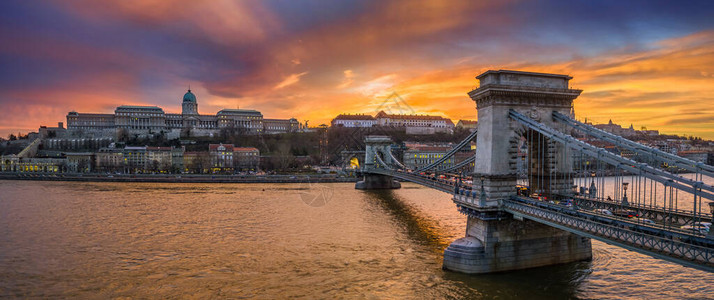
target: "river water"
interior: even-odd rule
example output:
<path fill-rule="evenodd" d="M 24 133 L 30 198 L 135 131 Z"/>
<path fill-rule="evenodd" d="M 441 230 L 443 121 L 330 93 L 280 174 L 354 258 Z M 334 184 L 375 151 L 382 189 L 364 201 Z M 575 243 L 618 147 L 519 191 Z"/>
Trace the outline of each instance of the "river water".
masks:
<path fill-rule="evenodd" d="M 714 275 L 593 241 L 593 261 L 488 275 L 469 276 L 441 270 L 443 249 L 452 241 L 464 235 L 466 219 L 458 213 L 448 194 L 407 183 L 400 190 L 376 192 L 355 190 L 350 183 L 320 184 L 203 184 L 0 181 L 0 298 L 202 298 L 390 298 L 611 299 L 714 298 Z"/>

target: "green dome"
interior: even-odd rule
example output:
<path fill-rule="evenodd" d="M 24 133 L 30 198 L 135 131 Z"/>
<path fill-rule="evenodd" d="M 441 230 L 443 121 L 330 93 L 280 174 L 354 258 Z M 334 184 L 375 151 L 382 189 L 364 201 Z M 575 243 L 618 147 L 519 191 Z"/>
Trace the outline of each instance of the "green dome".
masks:
<path fill-rule="evenodd" d="M 183 102 L 197 102 L 196 97 L 191 91 L 190 88 L 187 93 L 184 94 L 183 98 Z"/>

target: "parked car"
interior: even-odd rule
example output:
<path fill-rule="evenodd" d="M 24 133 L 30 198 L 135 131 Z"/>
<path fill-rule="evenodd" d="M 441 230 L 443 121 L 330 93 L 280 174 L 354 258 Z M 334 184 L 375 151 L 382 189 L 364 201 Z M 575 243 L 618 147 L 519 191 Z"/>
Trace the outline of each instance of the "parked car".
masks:
<path fill-rule="evenodd" d="M 595 212 L 601 214 L 607 215 L 609 216 L 613 216 L 613 214 L 610 210 L 606 209 L 596 209 Z"/>

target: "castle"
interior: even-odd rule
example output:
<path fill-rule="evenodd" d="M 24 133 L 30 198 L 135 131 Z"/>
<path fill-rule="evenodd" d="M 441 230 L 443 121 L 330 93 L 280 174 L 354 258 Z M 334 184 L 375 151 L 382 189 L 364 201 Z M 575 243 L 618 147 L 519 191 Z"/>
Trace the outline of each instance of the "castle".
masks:
<path fill-rule="evenodd" d="M 189 89 L 184 95 L 182 101 L 182 114 L 165 113 L 162 108 L 155 106 L 139 106 L 123 105 L 116 108 L 114 114 L 86 113 L 79 113 L 74 111 L 67 113 L 67 135 L 74 137 L 100 137 L 117 136 L 123 134 L 144 136 L 149 135 L 163 134 L 168 138 L 177 138 L 181 136 L 212 136 L 225 129 L 248 134 L 269 134 L 295 132 L 301 129 L 301 125 L 295 118 L 285 119 L 270 119 L 264 118 L 261 112 L 255 110 L 237 109 L 223 109 L 214 115 L 199 115 L 197 98 Z"/>

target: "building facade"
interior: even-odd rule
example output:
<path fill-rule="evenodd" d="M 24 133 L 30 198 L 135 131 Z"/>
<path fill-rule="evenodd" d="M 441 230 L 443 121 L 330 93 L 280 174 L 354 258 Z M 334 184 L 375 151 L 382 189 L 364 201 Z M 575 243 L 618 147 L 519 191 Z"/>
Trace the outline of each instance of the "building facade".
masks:
<path fill-rule="evenodd" d="M 259 169 L 260 159 L 260 153 L 258 149 L 253 147 L 235 147 L 233 156 L 235 169 L 237 171 L 256 171 Z"/>
<path fill-rule="evenodd" d="M 384 111 L 380 111 L 375 117 L 378 126 L 395 127 L 405 127 L 409 131 L 410 127 L 412 132 L 418 134 L 422 128 L 433 128 L 433 130 L 423 131 L 426 133 L 453 133 L 454 125 L 450 119 L 439 116 L 423 115 L 390 114 L 385 113 Z"/>
<path fill-rule="evenodd" d="M 331 126 L 336 127 L 348 127 L 352 128 L 359 127 L 372 127 L 378 124 L 377 123 L 376 119 L 370 115 L 358 114 L 353 115 L 349 114 L 340 114 L 331 121 Z"/>
<path fill-rule="evenodd" d="M 234 147 L 232 144 L 209 144 L 209 154 L 211 162 L 211 171 L 214 173 L 224 172 L 225 173 L 232 173 L 234 169 L 233 155 Z"/>
<path fill-rule="evenodd" d="M 459 120 L 456 125 L 455 127 L 460 128 L 467 129 L 472 132 L 478 129 L 478 122 L 475 120 Z"/>
<path fill-rule="evenodd" d="M 67 116 L 67 131 L 70 136 L 79 137 L 114 136 L 119 134 L 140 135 L 163 133 L 172 138 L 176 138 L 182 135 L 187 136 L 213 136 L 223 130 L 236 130 L 242 133 L 253 134 L 272 134 L 294 132 L 301 130 L 301 124 L 295 119 L 265 119 L 260 111 L 243 109 L 224 109 L 213 115 L 199 115 L 197 97 L 189 90 L 184 95 L 182 101 L 182 114 L 165 113 L 162 108 L 155 106 L 145 106 L 123 105 L 116 108 L 114 114 L 104 114 L 69 112 Z"/>

